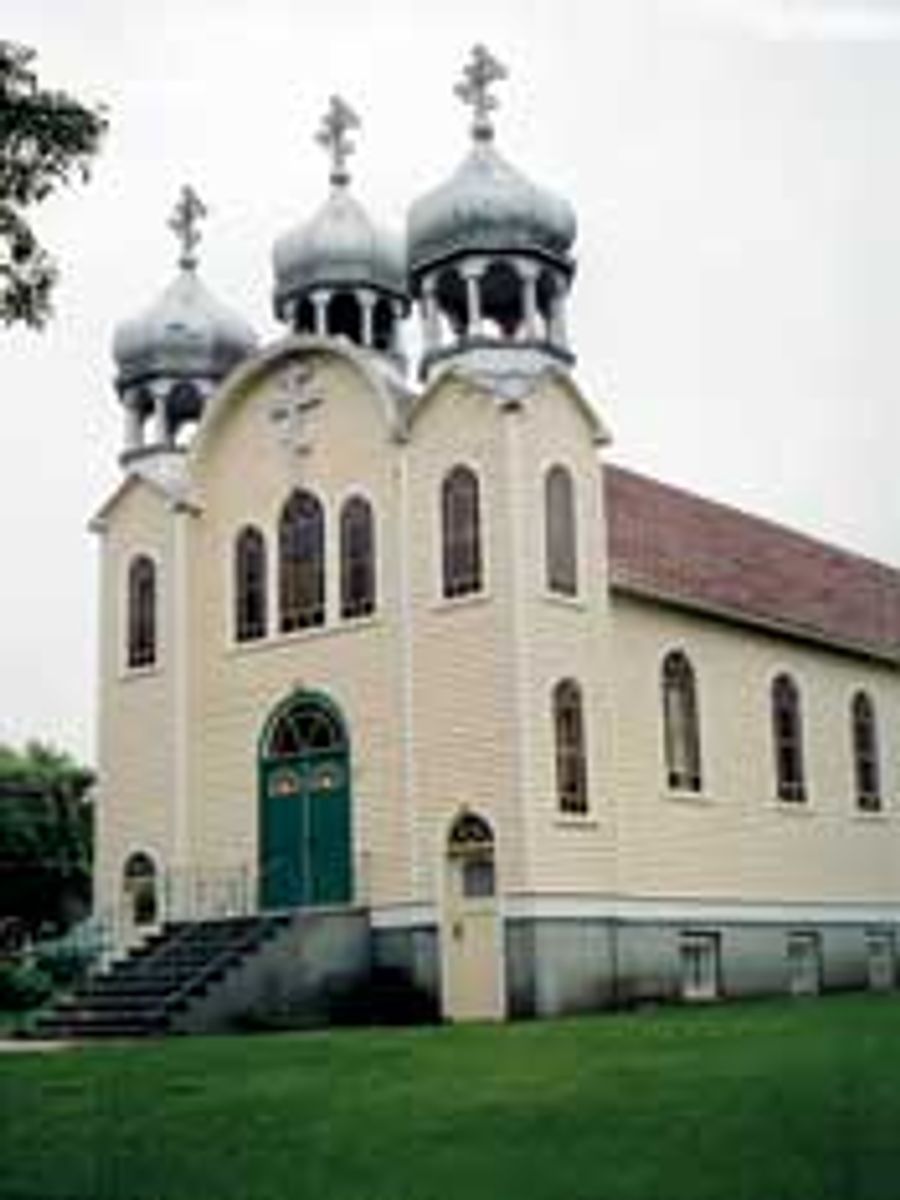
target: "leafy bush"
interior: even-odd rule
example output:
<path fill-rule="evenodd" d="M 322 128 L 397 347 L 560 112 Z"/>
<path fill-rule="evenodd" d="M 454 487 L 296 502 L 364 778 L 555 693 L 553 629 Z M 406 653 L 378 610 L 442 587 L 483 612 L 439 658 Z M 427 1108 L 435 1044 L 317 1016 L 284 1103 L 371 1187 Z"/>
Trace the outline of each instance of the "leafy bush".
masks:
<path fill-rule="evenodd" d="M 77 984 L 84 980 L 94 959 L 94 954 L 90 949 L 71 946 L 40 948 L 35 959 L 35 967 L 42 973 L 49 977 L 56 987 L 66 987 Z"/>
<path fill-rule="evenodd" d="M 0 1010 L 21 1012 L 38 1006 L 46 1001 L 53 992 L 53 981 L 49 975 L 41 969 L 13 962 L 0 962 Z"/>

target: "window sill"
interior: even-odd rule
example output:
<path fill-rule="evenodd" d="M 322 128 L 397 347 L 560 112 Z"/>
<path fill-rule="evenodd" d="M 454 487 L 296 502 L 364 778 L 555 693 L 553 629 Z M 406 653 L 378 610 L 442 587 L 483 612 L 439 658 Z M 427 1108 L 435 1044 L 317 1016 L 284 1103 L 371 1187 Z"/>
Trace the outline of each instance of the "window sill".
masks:
<path fill-rule="evenodd" d="M 492 597 L 487 591 L 479 591 L 452 597 L 440 597 L 434 600 L 429 607 L 433 612 L 451 612 L 461 608 L 489 603 Z"/>
<path fill-rule="evenodd" d="M 542 600 L 549 604 L 559 606 L 565 609 L 584 612 L 588 606 L 585 597 L 580 594 L 569 595 L 544 588 L 540 594 Z"/>
<path fill-rule="evenodd" d="M 377 613 L 367 617 L 347 618 L 335 623 L 319 625 L 284 633 L 276 633 L 259 638 L 242 641 L 230 640 L 225 649 L 228 656 L 240 656 L 247 653 L 262 652 L 309 641 L 341 635 L 348 635 L 358 631 L 375 628 L 383 623 L 381 618 Z"/>
<path fill-rule="evenodd" d="M 119 680 L 122 682 L 128 682 L 143 679 L 151 678 L 162 674 L 162 665 L 158 662 L 144 666 L 128 667 L 121 668 L 119 672 Z"/>
<path fill-rule="evenodd" d="M 810 818 L 816 815 L 816 810 L 809 800 L 800 801 L 796 800 L 793 801 L 776 798 L 770 802 L 770 809 L 786 815 Z"/>
<path fill-rule="evenodd" d="M 880 824 L 887 822 L 891 819 L 891 814 L 886 808 L 879 810 L 871 811 L 855 809 L 852 814 L 852 819 L 863 824 L 869 823 Z"/>
<path fill-rule="evenodd" d="M 600 821 L 590 813 L 581 815 L 575 814 L 557 814 L 554 819 L 554 827 L 560 829 L 580 829 L 595 830 L 600 828 Z"/>
<path fill-rule="evenodd" d="M 668 788 L 662 794 L 663 799 L 677 804 L 694 805 L 701 807 L 708 807 L 714 805 L 714 799 L 708 792 L 679 788 Z"/>

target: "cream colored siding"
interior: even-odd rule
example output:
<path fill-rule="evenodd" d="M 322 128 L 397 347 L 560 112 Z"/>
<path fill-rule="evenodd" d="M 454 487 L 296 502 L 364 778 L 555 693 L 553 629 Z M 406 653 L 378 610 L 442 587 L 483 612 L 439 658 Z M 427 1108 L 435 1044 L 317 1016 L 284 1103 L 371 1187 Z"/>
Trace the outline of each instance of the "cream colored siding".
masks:
<path fill-rule="evenodd" d="M 170 857 L 173 729 L 170 704 L 172 601 L 171 576 L 171 518 L 164 497 L 149 485 L 136 481 L 122 497 L 102 538 L 100 566 L 102 625 L 100 633 L 101 680 L 98 731 L 98 756 L 100 767 L 98 817 L 98 908 L 103 912 L 118 904 L 122 867 L 127 856 L 137 848 L 150 852 L 163 869 Z M 128 565 L 136 554 L 148 554 L 157 566 L 157 653 L 155 666 L 129 670 L 126 657 Z"/>
<path fill-rule="evenodd" d="M 612 612 L 616 694 L 615 742 L 620 868 L 623 889 L 630 894 L 782 901 L 900 901 L 900 814 L 892 810 L 897 798 L 896 752 L 887 731 L 900 727 L 900 688 L 895 670 L 659 605 L 617 597 Z M 703 794 L 695 799 L 673 795 L 665 785 L 659 667 L 667 650 L 682 647 L 690 656 L 697 675 L 703 758 Z M 770 702 L 770 682 L 781 670 L 791 672 L 801 690 L 808 802 L 786 803 L 776 801 Z M 883 723 L 882 760 L 886 813 L 873 817 L 856 812 L 849 727 L 849 696 L 862 684 L 870 688 Z"/>

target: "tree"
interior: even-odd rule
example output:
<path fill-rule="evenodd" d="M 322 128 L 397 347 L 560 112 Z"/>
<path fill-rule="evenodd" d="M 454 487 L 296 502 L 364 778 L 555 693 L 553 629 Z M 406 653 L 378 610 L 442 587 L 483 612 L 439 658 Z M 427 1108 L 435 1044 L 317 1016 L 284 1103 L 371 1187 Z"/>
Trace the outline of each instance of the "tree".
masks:
<path fill-rule="evenodd" d="M 37 238 L 25 215 L 62 185 L 76 179 L 86 181 L 108 124 L 103 110 L 87 108 L 66 93 L 42 88 L 32 67 L 35 57 L 34 50 L 0 39 L 0 322 L 8 326 L 18 322 L 40 329 L 51 314 L 51 295 L 59 273 L 55 261 Z"/>
<path fill-rule="evenodd" d="M 40 742 L 30 742 L 22 753 L 0 744 L 0 921 L 12 920 L 34 933 L 48 926 L 61 933 L 88 910 L 90 899 L 92 845 L 92 809 L 89 795 L 95 776 L 66 753 Z"/>

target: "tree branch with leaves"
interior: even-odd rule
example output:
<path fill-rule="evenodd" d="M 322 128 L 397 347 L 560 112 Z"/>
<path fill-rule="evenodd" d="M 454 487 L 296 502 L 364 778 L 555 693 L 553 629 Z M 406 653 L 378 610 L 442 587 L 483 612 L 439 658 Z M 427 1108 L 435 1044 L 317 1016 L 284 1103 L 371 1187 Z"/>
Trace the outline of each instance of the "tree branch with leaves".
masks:
<path fill-rule="evenodd" d="M 30 212 L 61 186 L 77 181 L 86 182 L 108 124 L 103 108 L 88 108 L 65 92 L 43 89 L 33 68 L 36 53 L 29 48 L 0 39 L 0 323 L 41 328 L 52 313 L 52 293 L 58 278 L 58 267 L 52 255 L 41 245 L 29 221 Z"/>

